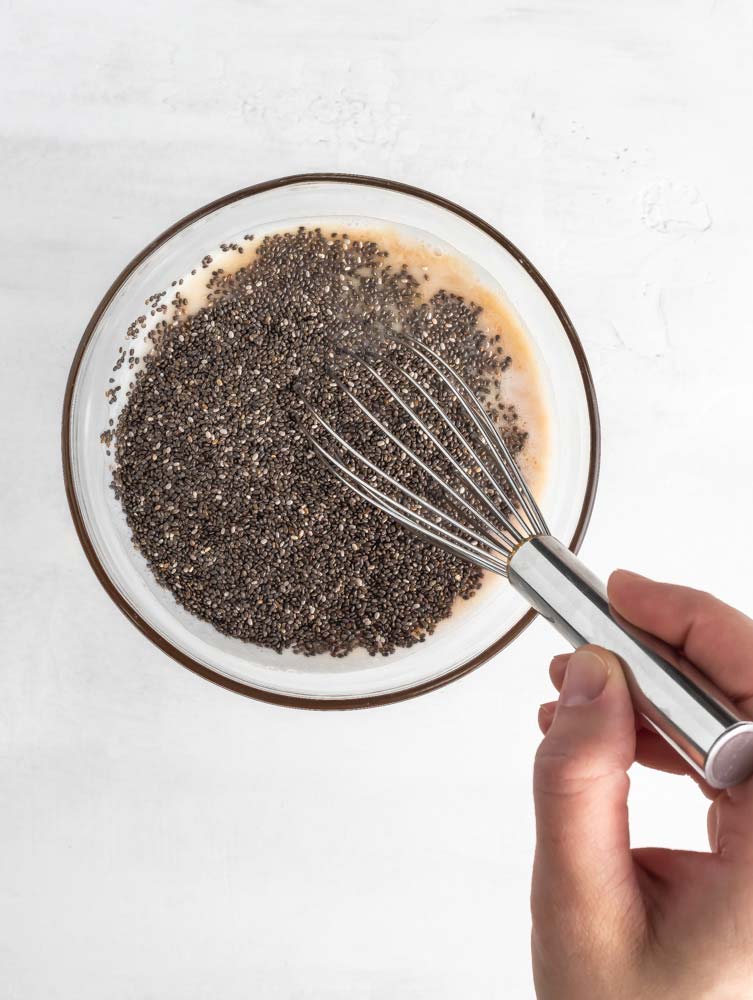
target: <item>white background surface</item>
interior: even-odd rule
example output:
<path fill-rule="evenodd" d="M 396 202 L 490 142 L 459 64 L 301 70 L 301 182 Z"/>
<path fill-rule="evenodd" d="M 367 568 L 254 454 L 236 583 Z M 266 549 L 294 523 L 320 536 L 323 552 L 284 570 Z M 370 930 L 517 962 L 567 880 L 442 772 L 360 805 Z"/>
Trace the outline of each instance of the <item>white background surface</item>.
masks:
<path fill-rule="evenodd" d="M 90 313 L 116 273 L 146 242 L 184 213 L 230 190 L 274 176 L 306 170 L 352 170 L 403 179 L 456 199 L 498 226 L 527 252 L 562 297 L 589 352 L 602 410 L 604 451 L 600 493 L 583 554 L 601 574 L 619 564 L 707 588 L 752 611 L 750 538 L 729 533 L 750 512 L 753 348 L 750 293 L 753 158 L 750 134 L 753 16 L 746 0 L 500 2 L 414 2 L 279 4 L 269 2 L 3 2 L 0 29 L 2 294 L 0 564 L 0 980 L 3 1000 L 242 1000 L 404 1000 L 530 998 L 528 884 L 533 845 L 530 782 L 538 703 L 552 697 L 545 668 L 561 644 L 541 622 L 495 661 L 453 686 L 409 703 L 356 714 L 312 714 L 264 706 L 217 688 L 173 664 L 139 635 L 109 601 L 86 564 L 68 516 L 60 474 L 59 419 L 67 368 Z M 631 796 L 634 843 L 704 848 L 704 807 L 689 782 L 636 771 Z"/>

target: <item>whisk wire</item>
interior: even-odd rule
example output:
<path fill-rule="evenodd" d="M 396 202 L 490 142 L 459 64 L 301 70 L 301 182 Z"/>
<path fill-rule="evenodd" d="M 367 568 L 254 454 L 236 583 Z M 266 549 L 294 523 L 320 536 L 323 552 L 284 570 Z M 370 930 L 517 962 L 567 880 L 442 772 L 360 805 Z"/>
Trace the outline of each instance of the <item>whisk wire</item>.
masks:
<path fill-rule="evenodd" d="M 323 418 L 306 403 L 309 410 L 322 428 L 342 447 L 376 474 L 414 502 L 420 509 L 427 510 L 437 518 L 450 524 L 457 530 L 469 535 L 482 545 L 498 551 L 507 556 L 513 549 L 498 536 L 481 534 L 468 525 L 461 523 L 445 510 L 440 509 L 425 498 L 419 496 L 374 463 L 350 444 Z M 390 497 L 353 473 L 346 465 L 309 435 L 310 443 L 335 473 L 340 472 L 339 478 L 342 482 L 345 475 L 345 483 L 358 492 L 356 485 L 366 489 L 374 497 L 378 497 L 383 504 L 402 512 L 406 518 L 416 517 L 435 528 L 440 526 L 436 521 L 419 515 L 414 511 Z M 480 550 L 470 546 L 474 553 Z M 464 541 L 453 535 L 454 540 Z"/>
<path fill-rule="evenodd" d="M 516 542 L 521 541 L 523 537 L 510 520 L 474 481 L 410 405 L 405 400 L 379 373 L 364 357 L 347 352 L 375 378 L 390 396 L 431 441 L 476 497 L 494 516 L 502 521 L 505 530 L 510 533 Z M 391 367 L 405 377 L 434 409 L 444 423 L 448 427 L 474 463 L 485 475 L 496 492 L 502 494 L 499 485 L 489 473 L 482 459 L 476 452 L 468 440 L 461 433 L 448 415 L 425 388 L 402 367 L 389 359 L 385 359 Z"/>
<path fill-rule="evenodd" d="M 336 375 L 332 375 L 344 394 L 351 400 L 368 420 L 372 423 L 421 469 L 425 472 L 472 517 L 489 531 L 493 539 L 501 534 L 500 529 L 466 499 L 434 469 L 420 458 L 408 445 L 394 434 Z M 374 471 L 386 478 L 387 474 L 375 464 L 369 461 L 331 428 L 328 424 L 327 431 L 355 457 L 364 462 Z M 402 484 L 389 477 L 392 484 L 407 493 Z M 412 495 L 417 502 L 427 502 L 422 498 Z M 492 512 L 497 516 L 497 509 L 490 504 Z M 475 484 L 471 483 L 475 492 L 480 492 Z"/>
<path fill-rule="evenodd" d="M 312 443 L 335 477 L 363 499 L 389 515 L 409 529 L 425 538 L 429 541 L 481 567 L 504 576 L 507 576 L 507 562 L 464 540 L 423 515 L 406 507 L 359 478 L 314 442 Z M 470 533 L 466 527 L 461 526 L 466 533 Z"/>
<path fill-rule="evenodd" d="M 358 449 L 303 397 L 304 404 L 326 439 L 305 430 L 312 448 L 339 481 L 369 503 L 428 540 L 481 567 L 506 576 L 509 559 L 521 543 L 535 535 L 549 533 L 546 524 L 506 442 L 486 408 L 457 371 L 431 347 L 409 335 L 400 334 L 387 337 L 384 345 L 402 347 L 410 359 L 397 361 L 389 349 L 382 353 L 370 348 L 338 348 L 337 353 L 356 362 L 419 431 L 445 463 L 444 472 L 452 470 L 452 481 L 422 458 L 408 442 L 397 435 L 360 395 L 357 380 L 347 380 L 343 369 L 328 366 L 327 373 L 342 394 L 369 423 L 397 447 L 399 460 L 408 459 L 453 502 L 442 508 L 416 492 Z M 466 431 L 456 423 L 456 408 L 450 414 L 431 385 L 435 378 L 459 405 L 459 414 L 470 421 Z M 419 401 L 429 405 L 441 422 L 433 431 L 418 408 Z M 443 441 L 448 431 L 462 448 L 453 454 Z M 431 374 L 427 383 L 411 358 L 421 363 Z M 394 385 L 383 365 L 400 379 Z M 402 421 L 399 431 L 410 426 Z"/>
<path fill-rule="evenodd" d="M 509 484 L 516 498 L 530 519 L 531 526 L 524 524 L 519 513 L 503 490 L 501 497 L 506 506 L 522 523 L 526 534 L 548 534 L 547 525 L 535 500 L 518 469 L 515 461 L 498 429 L 463 378 L 432 348 L 409 335 L 403 334 L 395 338 L 398 343 L 403 343 L 425 362 L 449 388 L 488 445 L 499 467 L 505 482 Z M 458 392 L 455 382 L 462 388 L 463 392 Z"/>
<path fill-rule="evenodd" d="M 495 476 L 490 473 L 485 462 L 448 414 L 427 389 L 404 368 L 389 358 L 384 361 L 394 370 L 406 378 L 431 406 L 469 456 L 479 472 L 483 473 L 496 494 L 523 528 L 523 535 L 514 525 L 507 515 L 492 503 L 491 499 L 480 491 L 485 502 L 493 508 L 495 515 L 503 521 L 506 530 L 512 534 L 516 541 L 520 541 L 528 532 L 528 528 L 521 519 L 519 513 L 509 501 Z M 449 459 L 462 475 L 462 469 L 449 454 Z"/>

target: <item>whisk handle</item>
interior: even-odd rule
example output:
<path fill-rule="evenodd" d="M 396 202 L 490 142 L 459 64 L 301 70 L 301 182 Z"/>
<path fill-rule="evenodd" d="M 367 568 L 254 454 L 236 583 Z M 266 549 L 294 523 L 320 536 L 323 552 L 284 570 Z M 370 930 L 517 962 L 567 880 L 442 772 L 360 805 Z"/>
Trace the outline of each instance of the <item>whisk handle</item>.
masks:
<path fill-rule="evenodd" d="M 681 754 L 712 787 L 724 788 L 738 784 L 753 774 L 753 722 L 741 717 L 732 702 L 696 668 L 671 647 L 624 621 L 609 604 L 605 585 L 553 536 L 538 535 L 521 544 L 509 560 L 508 577 L 515 589 L 576 648 L 590 642 L 615 652 L 624 667 L 636 711 Z"/>

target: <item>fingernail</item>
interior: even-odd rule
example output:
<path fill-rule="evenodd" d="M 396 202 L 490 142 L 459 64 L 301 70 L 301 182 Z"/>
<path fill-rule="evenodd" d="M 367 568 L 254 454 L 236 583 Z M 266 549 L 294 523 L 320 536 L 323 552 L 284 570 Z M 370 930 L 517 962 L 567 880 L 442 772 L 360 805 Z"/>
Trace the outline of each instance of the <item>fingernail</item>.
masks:
<path fill-rule="evenodd" d="M 556 702 L 551 702 L 540 705 L 537 720 L 539 728 L 542 733 L 546 734 L 551 726 L 556 712 Z"/>
<path fill-rule="evenodd" d="M 556 655 L 552 660 L 549 669 L 549 676 L 552 683 L 557 690 L 561 690 L 568 662 L 573 653 Z"/>
<path fill-rule="evenodd" d="M 560 697 L 560 703 L 565 706 L 575 706 L 594 701 L 603 692 L 609 673 L 609 664 L 602 659 L 597 653 L 589 649 L 579 649 L 572 655 L 568 664 Z"/>
<path fill-rule="evenodd" d="M 633 571 L 622 568 L 618 568 L 614 570 L 612 575 L 618 574 L 635 579 L 640 580 L 645 580 L 649 578 Z"/>

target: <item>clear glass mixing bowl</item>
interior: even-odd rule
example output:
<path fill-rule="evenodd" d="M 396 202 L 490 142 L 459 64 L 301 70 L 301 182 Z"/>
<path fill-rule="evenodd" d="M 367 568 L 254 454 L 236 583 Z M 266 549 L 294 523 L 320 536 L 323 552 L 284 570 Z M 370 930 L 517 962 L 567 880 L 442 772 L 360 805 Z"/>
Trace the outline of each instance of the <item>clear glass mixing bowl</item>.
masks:
<path fill-rule="evenodd" d="M 391 225 L 459 254 L 469 262 L 483 284 L 504 297 L 527 332 L 538 361 L 549 415 L 550 461 L 540 502 L 552 532 L 577 550 L 589 519 L 598 475 L 599 427 L 594 390 L 582 346 L 559 300 L 537 270 L 508 239 L 473 214 L 437 196 L 403 184 L 366 177 L 327 174 L 290 177 L 247 188 L 205 206 L 174 225 L 143 250 L 118 277 L 97 308 L 83 336 L 71 368 L 65 397 L 62 434 L 64 474 L 69 502 L 79 538 L 94 571 L 115 603 L 148 638 L 186 667 L 237 692 L 279 703 L 310 708 L 344 708 L 379 704 L 418 694 L 453 680 L 487 660 L 518 636 L 534 615 L 501 577 L 489 579 L 475 599 L 465 603 L 424 642 L 382 658 L 355 651 L 343 659 L 275 652 L 223 636 L 179 607 L 169 592 L 156 584 L 144 560 L 131 544 L 124 516 L 110 489 L 110 462 L 99 436 L 114 412 L 103 394 L 127 326 L 144 310 L 144 299 L 192 269 L 206 252 L 246 234 L 328 220 L 341 228 Z M 123 385 L 129 376 L 126 365 L 118 376 Z"/>

